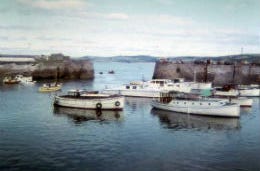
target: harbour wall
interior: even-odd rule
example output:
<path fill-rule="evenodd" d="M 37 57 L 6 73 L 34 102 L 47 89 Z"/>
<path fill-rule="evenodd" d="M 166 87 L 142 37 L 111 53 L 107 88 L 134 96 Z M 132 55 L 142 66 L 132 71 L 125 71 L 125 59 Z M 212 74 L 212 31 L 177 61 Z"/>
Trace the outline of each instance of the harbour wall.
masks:
<path fill-rule="evenodd" d="M 192 81 L 195 79 L 196 81 L 203 82 L 208 81 L 206 82 L 211 82 L 215 85 L 220 86 L 226 84 L 260 84 L 260 66 L 251 64 L 235 64 L 231 65 L 217 64 L 205 64 L 183 63 L 165 62 L 157 61 L 155 67 L 153 77 L 155 79 L 165 79 L 184 78 L 188 81 Z"/>
<path fill-rule="evenodd" d="M 4 64 L 0 64 L 0 77 L 2 78 L 6 76 L 14 76 L 18 74 L 21 74 L 27 76 L 32 76 L 34 80 L 47 79 L 93 79 L 94 77 L 94 71 L 93 64 L 91 61 L 87 60 L 79 60 L 67 59 L 65 60 L 38 60 L 37 59 L 35 63 L 23 63 L 9 62 Z"/>

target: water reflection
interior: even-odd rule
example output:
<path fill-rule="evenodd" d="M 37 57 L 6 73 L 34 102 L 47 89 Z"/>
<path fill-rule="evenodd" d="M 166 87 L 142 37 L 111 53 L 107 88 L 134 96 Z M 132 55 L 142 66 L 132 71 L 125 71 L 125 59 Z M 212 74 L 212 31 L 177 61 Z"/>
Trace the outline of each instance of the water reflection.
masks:
<path fill-rule="evenodd" d="M 92 120 L 107 121 L 105 120 L 114 121 L 122 121 L 123 119 L 123 111 L 101 111 L 93 110 L 81 109 L 73 108 L 61 107 L 55 106 L 54 109 L 54 114 L 58 116 L 58 115 L 63 116 L 65 115 L 70 118 L 76 123 L 81 123 L 87 121 Z"/>
<path fill-rule="evenodd" d="M 165 124 L 167 128 L 174 129 L 194 129 L 192 128 L 199 129 L 213 129 L 217 130 L 228 129 L 240 129 L 240 125 L 239 118 L 229 118 L 213 117 L 205 116 L 191 115 L 174 112 L 161 110 L 152 108 L 151 113 L 152 114 L 159 117 L 160 121 L 164 126 Z"/>
<path fill-rule="evenodd" d="M 125 100 L 125 105 L 129 106 L 132 110 L 136 111 L 137 109 L 141 109 L 146 110 L 146 109 L 151 107 L 150 104 L 152 99 L 151 98 L 147 98 L 131 97 L 126 97 Z"/>

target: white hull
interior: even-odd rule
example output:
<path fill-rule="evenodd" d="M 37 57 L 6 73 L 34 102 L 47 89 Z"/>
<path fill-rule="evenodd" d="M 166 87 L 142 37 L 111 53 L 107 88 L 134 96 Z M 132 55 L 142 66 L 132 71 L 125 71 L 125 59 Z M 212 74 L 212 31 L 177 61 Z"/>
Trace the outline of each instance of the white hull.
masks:
<path fill-rule="evenodd" d="M 239 95 L 239 91 L 237 90 L 223 91 L 217 91 L 219 90 L 215 91 L 214 95 L 221 96 L 238 96 Z"/>
<path fill-rule="evenodd" d="M 55 105 L 60 106 L 76 108 L 89 109 L 96 109 L 115 110 L 122 110 L 124 106 L 124 97 L 120 96 L 115 97 L 99 98 L 88 99 L 80 98 L 71 98 L 59 96 L 55 96 L 54 103 Z"/>
<path fill-rule="evenodd" d="M 151 98 L 156 97 L 160 97 L 160 90 L 154 90 L 144 89 L 128 90 L 121 90 L 105 89 L 107 90 L 103 90 L 102 93 L 107 94 L 117 94 L 125 96 L 136 97 L 147 97 Z"/>
<path fill-rule="evenodd" d="M 239 90 L 240 96 L 256 97 L 260 96 L 260 89 L 258 88 L 254 88 L 250 89 L 241 89 Z"/>
<path fill-rule="evenodd" d="M 232 117 L 239 117 L 240 115 L 240 109 L 239 105 L 235 104 L 231 104 L 227 105 L 224 101 L 213 102 L 209 101 L 190 101 L 178 100 L 174 100 L 174 102 L 172 101 L 169 103 L 161 103 L 157 101 L 152 101 L 151 105 L 156 108 L 171 111 L 179 112 L 183 113 L 194 114 L 212 116 Z"/>
<path fill-rule="evenodd" d="M 215 97 L 211 99 L 213 99 L 226 100 L 227 102 L 230 101 L 231 103 L 235 103 L 241 106 L 242 107 L 251 107 L 253 103 L 253 99 L 251 99 L 244 97 L 238 97 L 227 99 L 229 98 L 217 98 L 219 97 L 215 98 Z"/>

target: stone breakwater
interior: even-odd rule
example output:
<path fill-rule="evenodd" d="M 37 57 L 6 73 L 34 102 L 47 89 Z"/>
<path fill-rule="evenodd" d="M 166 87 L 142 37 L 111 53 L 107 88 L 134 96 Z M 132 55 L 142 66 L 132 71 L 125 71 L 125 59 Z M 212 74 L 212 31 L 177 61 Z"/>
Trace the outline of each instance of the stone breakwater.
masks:
<path fill-rule="evenodd" d="M 219 86 L 232 83 L 237 84 L 260 84 L 260 65 L 244 64 L 229 65 L 219 64 L 203 64 L 185 63 L 181 63 L 165 62 L 157 61 L 155 67 L 153 77 L 155 79 L 165 79 L 184 78 L 189 81 L 193 81 L 195 79 L 200 82 L 208 81 L 213 82 L 214 85 L 219 85 Z"/>
<path fill-rule="evenodd" d="M 68 60 L 55 61 L 51 60 L 49 61 L 43 60 L 45 61 L 36 61 L 35 63 L 25 64 L 15 63 L 1 64 L 0 67 L 0 77 L 3 77 L 2 78 L 7 75 L 11 75 L 22 74 L 27 76 L 31 75 L 32 76 L 34 80 L 45 79 L 93 79 L 94 77 L 94 70 L 92 62 L 91 62 L 87 60 L 80 60 L 66 59 Z"/>

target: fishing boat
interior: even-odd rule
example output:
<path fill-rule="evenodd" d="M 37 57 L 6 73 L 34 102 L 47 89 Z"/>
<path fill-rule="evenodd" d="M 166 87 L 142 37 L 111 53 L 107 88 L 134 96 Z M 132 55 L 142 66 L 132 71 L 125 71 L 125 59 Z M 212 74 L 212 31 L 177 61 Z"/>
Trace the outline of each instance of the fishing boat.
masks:
<path fill-rule="evenodd" d="M 61 90 L 62 86 L 62 84 L 60 83 L 49 83 L 47 84 L 43 84 L 43 86 L 39 88 L 39 92 L 52 92 L 56 91 Z"/>
<path fill-rule="evenodd" d="M 109 69 L 108 74 L 114 74 L 115 73 L 114 70 L 110 70 Z"/>
<path fill-rule="evenodd" d="M 36 81 L 33 81 L 32 77 L 30 76 L 16 75 L 16 77 L 15 78 L 20 81 L 20 83 L 27 85 L 32 85 L 36 83 Z"/>
<path fill-rule="evenodd" d="M 209 98 L 205 98 L 200 96 L 190 94 L 180 93 L 179 93 L 175 91 L 170 91 L 166 92 L 161 92 L 160 97 L 161 98 L 156 99 L 151 102 L 151 105 L 155 108 L 165 110 L 178 112 L 183 113 L 202 115 L 212 116 L 231 117 L 239 117 L 240 115 L 240 108 L 238 104 L 228 102 L 227 100 L 221 100 Z"/>
<path fill-rule="evenodd" d="M 20 82 L 21 81 L 16 78 L 10 77 L 12 76 L 8 76 L 4 78 L 3 81 L 4 84 L 19 84 Z"/>
<path fill-rule="evenodd" d="M 115 95 L 101 94 L 96 91 L 92 92 L 81 90 L 83 91 L 77 90 L 70 90 L 67 95 L 55 96 L 54 101 L 54 105 L 66 107 L 77 108 L 87 109 L 108 110 L 122 110 L 124 106 L 124 97 L 119 95 Z"/>
<path fill-rule="evenodd" d="M 211 83 L 206 83 L 188 82 L 184 82 L 183 78 L 180 78 L 172 80 L 166 79 L 154 79 L 147 81 L 134 81 L 119 87 L 111 88 L 107 88 L 102 91 L 102 93 L 109 94 L 118 94 L 126 96 L 141 97 L 160 97 L 160 92 L 163 91 L 168 90 L 172 90 L 180 92 L 184 92 L 188 93 L 192 91 L 194 89 L 198 89 L 211 88 Z"/>

